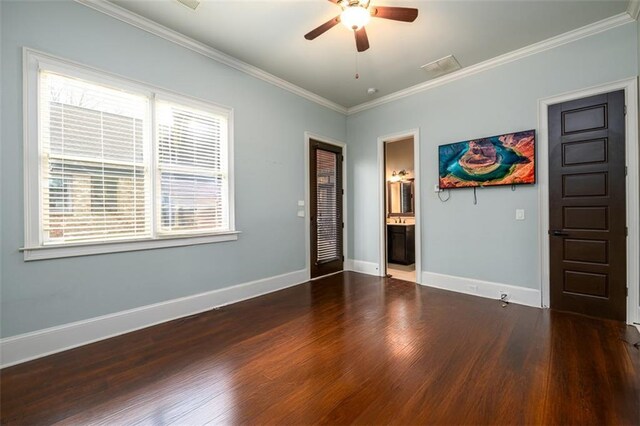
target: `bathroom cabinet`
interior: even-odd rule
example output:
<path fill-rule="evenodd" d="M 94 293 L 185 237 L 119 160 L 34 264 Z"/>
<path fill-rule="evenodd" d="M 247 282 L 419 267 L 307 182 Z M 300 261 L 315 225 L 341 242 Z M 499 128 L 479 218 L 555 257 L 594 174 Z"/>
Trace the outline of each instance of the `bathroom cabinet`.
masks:
<path fill-rule="evenodd" d="M 415 263 L 415 224 L 387 224 L 387 255 L 389 263 L 408 265 Z"/>

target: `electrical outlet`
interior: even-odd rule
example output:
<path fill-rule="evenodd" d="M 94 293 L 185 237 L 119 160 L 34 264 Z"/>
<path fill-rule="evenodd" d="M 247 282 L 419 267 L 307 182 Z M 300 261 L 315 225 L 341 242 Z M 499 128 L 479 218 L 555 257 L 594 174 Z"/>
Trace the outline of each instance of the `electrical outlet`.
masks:
<path fill-rule="evenodd" d="M 305 212 L 304 210 L 300 210 L 297 212 L 297 216 L 300 217 L 305 217 Z"/>
<path fill-rule="evenodd" d="M 518 220 L 525 220 L 525 210 L 523 209 L 516 209 L 515 219 Z"/>
<path fill-rule="evenodd" d="M 475 292 L 477 292 L 478 288 L 477 285 L 467 285 L 467 287 L 470 291 Z"/>
<path fill-rule="evenodd" d="M 439 186 L 439 184 L 435 184 L 434 187 L 434 192 L 438 193 L 442 191 Z"/>

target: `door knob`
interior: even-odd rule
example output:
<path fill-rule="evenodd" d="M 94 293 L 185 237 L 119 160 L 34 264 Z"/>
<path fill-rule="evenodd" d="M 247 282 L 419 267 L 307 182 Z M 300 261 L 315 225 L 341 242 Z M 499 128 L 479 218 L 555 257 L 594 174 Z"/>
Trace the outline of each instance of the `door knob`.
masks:
<path fill-rule="evenodd" d="M 567 232 L 562 231 L 558 230 L 550 230 L 549 233 L 552 236 L 569 236 L 569 233 Z"/>

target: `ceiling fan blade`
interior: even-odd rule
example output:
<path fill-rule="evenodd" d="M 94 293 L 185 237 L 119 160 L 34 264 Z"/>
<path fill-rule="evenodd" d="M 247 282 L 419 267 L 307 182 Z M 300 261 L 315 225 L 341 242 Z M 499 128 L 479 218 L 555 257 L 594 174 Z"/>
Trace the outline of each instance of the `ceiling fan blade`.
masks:
<path fill-rule="evenodd" d="M 362 28 L 356 31 L 355 32 L 355 37 L 356 41 L 357 51 L 361 52 L 365 51 L 370 48 L 368 38 L 366 32 L 365 27 L 362 27 Z"/>
<path fill-rule="evenodd" d="M 305 35 L 304 38 L 308 40 L 312 40 L 319 36 L 330 29 L 336 25 L 340 22 L 340 17 L 339 15 L 335 17 L 316 28 Z"/>
<path fill-rule="evenodd" d="M 413 8 L 391 7 L 373 7 L 371 13 L 372 17 L 387 19 L 406 22 L 413 22 L 417 18 L 418 14 L 418 9 Z"/>

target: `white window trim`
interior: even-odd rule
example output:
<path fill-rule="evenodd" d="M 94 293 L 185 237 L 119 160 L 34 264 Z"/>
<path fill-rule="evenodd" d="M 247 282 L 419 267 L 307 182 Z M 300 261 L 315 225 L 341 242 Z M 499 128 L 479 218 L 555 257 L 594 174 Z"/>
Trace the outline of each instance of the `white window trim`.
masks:
<path fill-rule="evenodd" d="M 235 215 L 233 143 L 233 109 L 204 100 L 197 99 L 99 70 L 25 47 L 23 51 L 23 120 L 24 154 L 24 247 L 19 250 L 23 252 L 25 261 L 81 256 L 203 244 L 237 240 L 240 232 L 235 230 Z M 134 90 L 139 93 L 160 97 L 167 100 L 176 100 L 181 103 L 227 116 L 228 196 L 229 231 L 215 233 L 188 235 L 157 236 L 153 238 L 135 239 L 115 241 L 50 245 L 42 245 L 40 227 L 42 215 L 42 201 L 40 195 L 40 157 L 38 103 L 39 85 L 38 71 L 44 63 L 47 69 L 58 70 L 66 74 L 85 78 L 91 81 Z M 152 131 L 155 132 L 155 122 L 152 122 Z"/>

